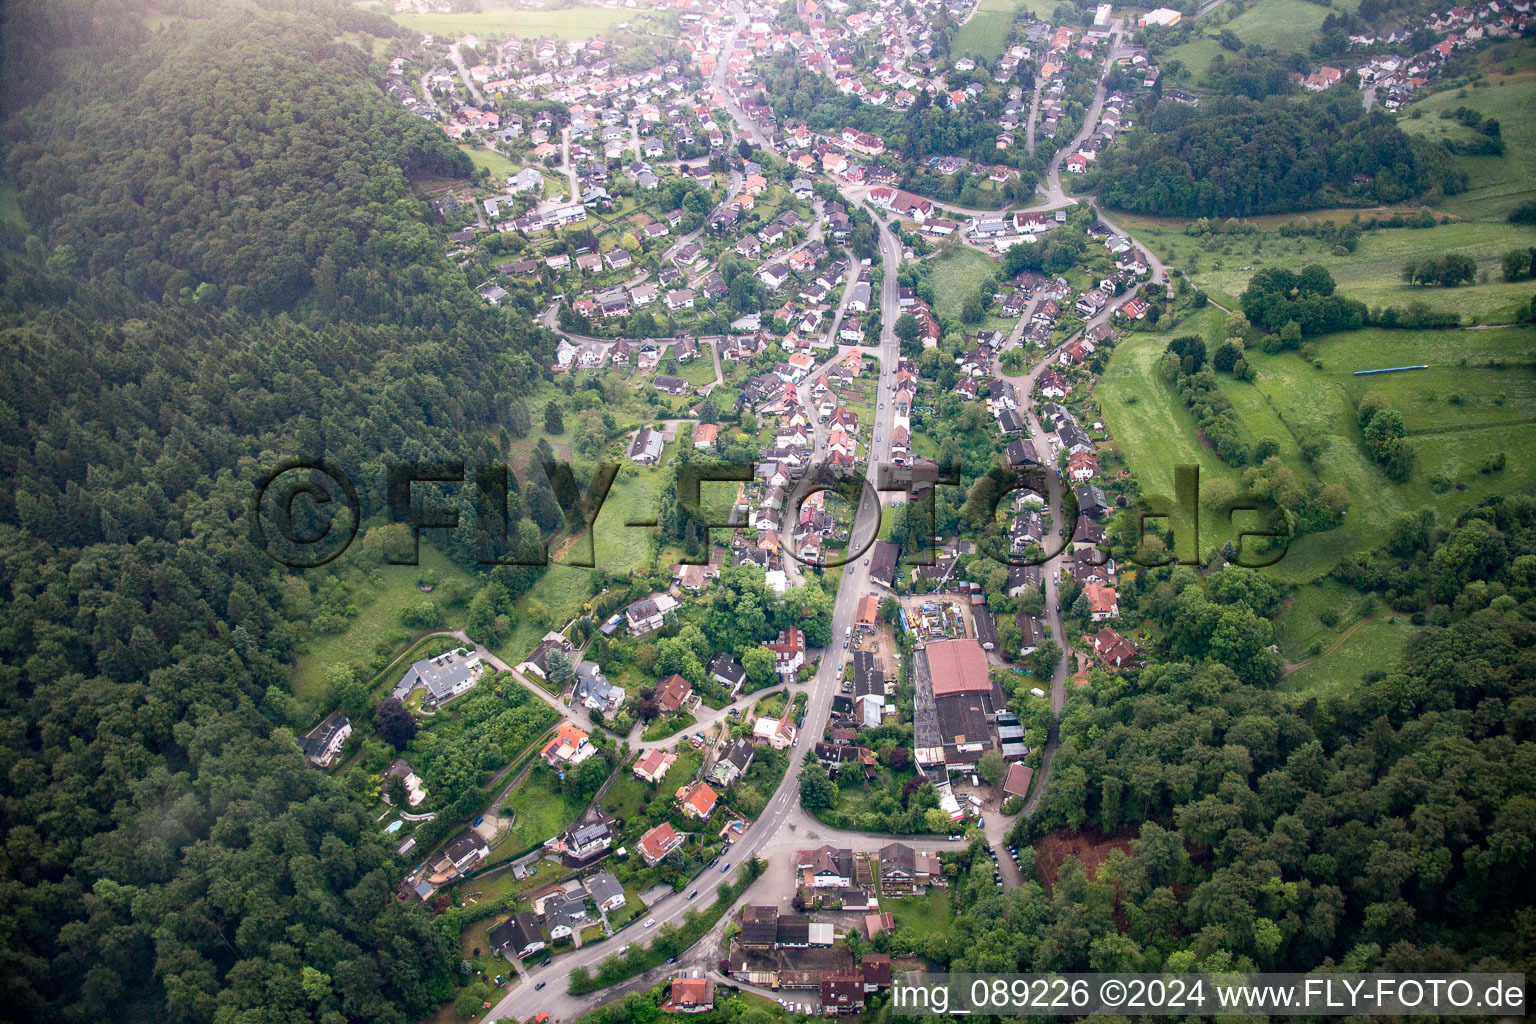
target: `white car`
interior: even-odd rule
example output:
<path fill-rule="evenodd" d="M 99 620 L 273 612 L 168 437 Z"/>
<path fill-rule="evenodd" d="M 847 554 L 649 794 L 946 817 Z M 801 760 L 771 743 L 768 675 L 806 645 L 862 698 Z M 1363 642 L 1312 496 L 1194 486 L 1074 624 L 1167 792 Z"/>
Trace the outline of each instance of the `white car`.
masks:
<path fill-rule="evenodd" d="M 654 918 L 648 918 L 644 923 L 644 927 L 648 929 L 654 926 L 656 922 Z"/>

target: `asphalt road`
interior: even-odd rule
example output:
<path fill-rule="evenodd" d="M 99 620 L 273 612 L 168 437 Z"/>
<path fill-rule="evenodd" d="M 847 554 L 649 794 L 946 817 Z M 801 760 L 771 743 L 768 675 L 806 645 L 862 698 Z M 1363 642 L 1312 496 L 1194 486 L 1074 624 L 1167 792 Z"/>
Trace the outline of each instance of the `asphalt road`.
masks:
<path fill-rule="evenodd" d="M 873 591 L 862 557 L 856 557 L 843 567 L 836 591 L 832 622 L 832 642 L 809 685 L 809 701 L 799 743 L 790 750 L 786 775 L 763 811 L 717 867 L 705 870 L 686 891 L 699 891 L 695 900 L 674 893 L 605 942 L 563 954 L 548 966 L 526 969 L 527 980 L 488 1011 L 486 1020 L 525 1019 L 546 1011 L 554 1022 L 569 1022 L 595 1005 L 653 985 L 680 968 L 711 963 L 730 913 L 723 915 L 710 934 L 679 957 L 679 965 L 663 965 L 625 983 L 579 997 L 568 992 L 570 973 L 577 967 L 591 968 L 623 944 L 647 941 L 660 927 L 681 921 L 689 910 L 706 908 L 716 901 L 720 885 L 735 878 L 741 863 L 757 855 L 782 866 L 783 855 L 804 846 L 833 842 L 863 850 L 875 849 L 898 837 L 845 832 L 821 825 L 798 805 L 798 775 L 815 738 L 823 734 L 841 678 L 842 657 L 837 640 L 853 623 L 858 598 Z M 892 327 L 900 313 L 898 274 L 902 254 L 898 240 L 881 218 L 876 217 L 882 266 L 880 372 L 873 432 L 868 448 L 868 481 L 875 485 L 877 468 L 889 459 L 895 377 L 900 348 Z M 1047 621 L 1064 653 L 1052 677 L 1050 700 L 1058 715 L 1065 705 L 1068 658 L 1055 578 L 1060 556 L 1046 566 Z M 1051 205 L 1064 207 L 1093 197 L 1068 198 L 1060 186 L 1060 163 L 1094 127 L 1106 93 L 1102 78 L 1089 116 L 1075 143 L 1056 154 L 1044 190 Z M 746 16 L 739 5 L 731 5 L 736 24 L 723 38 L 713 85 L 724 93 L 727 59 Z M 1054 724 L 1043 764 L 1023 813 L 1033 813 L 1048 783 L 1057 738 Z M 756 147 L 768 148 L 768 138 L 744 115 L 734 97 L 727 96 L 727 108 Z M 1049 361 L 1043 360 L 1029 372 L 1013 379 L 1026 406 L 1036 378 Z M 1054 522 L 1062 529 L 1063 484 L 1053 480 L 1048 498 Z M 855 534 L 862 534 L 879 511 L 872 500 L 861 501 Z M 905 838 L 927 849 L 961 848 L 964 843 L 926 836 Z M 1042 426 L 1031 410 L 1026 417 L 1038 452 L 1050 451 Z M 770 870 L 737 903 L 754 898 L 774 872 Z M 1104 66 L 1106 73 L 1118 51 L 1121 35 L 1117 32 Z M 859 201 L 861 191 L 845 188 L 842 195 L 850 203 Z M 1109 307 L 1084 327 L 1109 318 Z M 1161 278 L 1162 265 L 1154 262 L 1154 281 Z M 654 920 L 653 929 L 644 928 L 644 920 Z"/>

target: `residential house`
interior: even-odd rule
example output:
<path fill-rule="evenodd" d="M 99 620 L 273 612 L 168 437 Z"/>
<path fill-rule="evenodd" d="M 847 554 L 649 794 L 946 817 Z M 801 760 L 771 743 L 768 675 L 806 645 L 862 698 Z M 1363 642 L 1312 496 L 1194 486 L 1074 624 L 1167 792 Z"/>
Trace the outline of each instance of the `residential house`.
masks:
<path fill-rule="evenodd" d="M 426 688 L 424 704 L 431 706 L 441 705 L 466 692 L 476 685 L 481 661 L 478 655 L 464 647 L 434 657 L 421 659 L 411 665 L 402 676 L 392 694 L 402 699 L 416 688 Z"/>
<path fill-rule="evenodd" d="M 555 737 L 546 745 L 541 753 L 545 761 L 553 767 L 578 764 L 595 753 L 596 749 L 590 742 L 590 735 L 567 721 L 560 726 Z"/>
<path fill-rule="evenodd" d="M 696 780 L 678 789 L 675 796 L 684 814 L 702 820 L 708 820 L 718 803 L 718 795 L 712 787 L 702 780 Z"/>
<path fill-rule="evenodd" d="M 759 717 L 754 724 L 753 736 L 755 740 L 764 740 L 775 749 L 780 750 L 786 749 L 793 744 L 796 732 L 792 721 L 787 715 L 783 718 Z"/>
<path fill-rule="evenodd" d="M 414 807 L 418 805 L 424 800 L 426 792 L 421 780 L 404 760 L 396 759 L 381 774 L 381 798 L 387 803 L 393 803 L 390 794 L 390 780 L 396 778 L 400 779 L 405 788 L 407 805 Z"/>
<path fill-rule="evenodd" d="M 685 840 L 685 836 L 676 832 L 669 822 L 664 822 L 645 832 L 636 845 L 647 865 L 653 867 L 669 854 L 681 846 Z"/>
<path fill-rule="evenodd" d="M 521 912 L 515 914 L 506 922 L 489 930 L 487 937 L 488 944 L 494 953 L 499 953 L 508 959 L 525 959 L 546 946 L 538 919 L 531 913 Z"/>
<path fill-rule="evenodd" d="M 730 743 L 710 771 L 709 778 L 721 786 L 729 786 L 745 775 L 753 760 L 755 753 L 754 745 L 744 738 L 737 738 Z"/>
<path fill-rule="evenodd" d="M 677 759 L 677 755 L 665 751 L 659 748 L 652 748 L 641 755 L 632 768 L 633 773 L 642 780 L 654 784 L 659 782 Z"/>
<path fill-rule="evenodd" d="M 336 711 L 327 717 L 300 741 L 299 745 L 310 763 L 322 768 L 329 767 L 336 759 L 352 731 L 350 720 L 342 711 Z"/>

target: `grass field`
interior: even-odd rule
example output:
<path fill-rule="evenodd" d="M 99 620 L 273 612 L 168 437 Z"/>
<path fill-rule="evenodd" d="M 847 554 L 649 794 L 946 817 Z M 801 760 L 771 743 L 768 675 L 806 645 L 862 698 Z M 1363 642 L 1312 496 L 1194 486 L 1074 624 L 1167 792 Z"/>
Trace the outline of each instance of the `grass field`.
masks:
<path fill-rule="evenodd" d="M 476 582 L 470 574 L 423 541 L 420 547 L 420 566 L 383 565 L 372 568 L 366 580 L 361 580 L 354 589 L 352 601 L 359 609 L 342 632 L 318 636 L 309 643 L 308 650 L 297 659 L 293 675 L 294 694 L 301 699 L 308 699 L 319 695 L 324 683 L 324 672 L 329 665 L 340 663 L 366 664 L 376 652 L 386 648 L 400 648 L 419 631 L 404 626 L 399 619 L 402 609 L 431 598 L 419 589 L 416 581 L 423 570 L 434 570 L 445 584 L 456 580 L 470 593 Z M 438 628 L 449 629 L 460 627 L 461 606 L 443 608 L 443 620 Z"/>
<path fill-rule="evenodd" d="M 1164 66 L 1173 61 L 1181 62 L 1191 75 L 1191 83 L 1198 87 L 1204 83 L 1206 69 L 1214 58 L 1219 54 L 1225 53 L 1215 39 L 1202 35 L 1197 35 L 1186 42 L 1170 48 L 1163 57 Z"/>
<path fill-rule="evenodd" d="M 569 804 L 563 794 L 560 781 L 553 770 L 541 763 L 535 765 L 527 776 L 502 805 L 502 811 L 511 810 L 516 816 L 509 833 L 503 842 L 518 851 L 529 848 L 554 836 L 569 825 L 583 809 L 580 805 Z"/>
<path fill-rule="evenodd" d="M 1174 334 L 1202 334 L 1220 328 L 1221 312 L 1211 308 L 1184 321 L 1174 331 L 1128 335 L 1118 343 L 1095 391 L 1113 443 L 1139 480 L 1146 495 L 1173 498 L 1175 465 L 1195 464 L 1200 467 L 1202 483 L 1221 477 L 1240 485 L 1240 475 L 1197 441 L 1195 423 L 1169 386 L 1156 373 L 1155 364 Z M 1217 531 L 1226 529 L 1219 517 L 1202 508 L 1200 527 L 1201 549 L 1220 545 Z M 1189 528 L 1187 521 L 1173 521 L 1176 536 Z"/>
<path fill-rule="evenodd" d="M 1485 88 L 1447 90 L 1429 96 L 1409 107 L 1399 123 L 1405 132 L 1443 138 L 1469 138 L 1472 131 L 1456 121 L 1438 117 L 1439 112 L 1465 106 L 1499 121 L 1506 149 L 1504 156 L 1466 156 L 1459 158 L 1469 174 L 1469 191 L 1445 199 L 1440 208 L 1460 216 L 1502 220 L 1518 203 L 1536 197 L 1536 123 L 1528 114 L 1536 105 L 1536 68 L 1526 68 L 1511 75 L 1496 75 L 1487 79 L 1491 84 Z M 1419 118 L 1410 116 L 1415 111 L 1423 113 Z"/>
<path fill-rule="evenodd" d="M 1245 43 L 1258 45 L 1286 53 L 1305 49 L 1315 38 L 1330 9 L 1307 0 L 1258 0 L 1241 14 L 1231 19 L 1224 27 L 1229 29 Z"/>
<path fill-rule="evenodd" d="M 1529 412 L 1536 376 L 1529 354 L 1536 349 L 1536 329 L 1506 328 L 1497 330 L 1428 332 L 1367 330 L 1324 337 L 1316 341 L 1322 371 L 1293 354 L 1248 353 L 1256 375 L 1252 385 L 1223 378 L 1223 387 L 1255 436 L 1274 435 L 1282 442 L 1282 455 L 1294 465 L 1299 437 L 1323 436 L 1332 444 L 1318 462 L 1318 479 L 1342 484 L 1350 495 L 1350 512 L 1340 528 L 1299 539 L 1271 571 L 1283 582 L 1306 583 L 1325 575 L 1343 554 L 1378 546 L 1396 515 L 1428 505 L 1444 520 L 1468 503 L 1529 485 L 1536 477 L 1536 429 Z M 1172 389 L 1156 375 L 1153 364 L 1173 334 L 1200 333 L 1217 325 L 1209 312 L 1187 320 L 1169 332 L 1128 336 L 1116 349 L 1098 388 L 1102 411 L 1114 442 L 1149 494 L 1170 494 L 1174 464 L 1197 462 L 1204 480 L 1222 476 L 1240 484 L 1240 474 L 1197 443 L 1193 421 Z M 1355 410 L 1359 397 L 1369 390 L 1381 390 L 1404 416 L 1419 453 L 1417 469 L 1406 482 L 1392 484 L 1368 458 L 1360 442 Z M 1220 517 L 1201 509 L 1201 550 L 1221 545 L 1228 529 Z M 1428 363 L 1430 370 L 1374 378 L 1354 377 L 1354 369 Z M 1502 474 L 1479 473 L 1482 457 L 1502 450 L 1509 462 Z M 1453 485 L 1438 492 L 1429 483 L 1441 474 Z M 1488 363 L 1505 359 L 1508 369 L 1493 369 Z"/>
<path fill-rule="evenodd" d="M 470 13 L 426 14 L 407 12 L 392 15 L 396 21 L 414 31 L 455 39 L 471 33 L 492 36 L 514 35 L 524 39 L 550 36 L 563 40 L 584 40 L 596 35 L 607 34 L 622 25 L 636 28 L 656 19 L 655 15 L 644 12 L 597 6 L 580 6 L 554 10 L 533 10 L 502 8 Z"/>
<path fill-rule="evenodd" d="M 1193 282 L 1227 305 L 1235 302 L 1256 270 L 1271 266 L 1297 269 L 1312 263 L 1324 266 L 1334 277 L 1341 293 L 1373 307 L 1423 302 L 1432 308 L 1453 311 L 1471 323 L 1513 323 L 1518 306 L 1528 302 L 1533 287 L 1529 280 L 1507 283 L 1501 277 L 1500 259 L 1506 250 L 1536 245 L 1536 226 L 1484 221 L 1454 221 L 1429 228 L 1391 228 L 1362 233 L 1356 252 L 1336 257 L 1322 240 L 1308 237 L 1284 238 L 1271 228 L 1248 235 L 1220 235 L 1197 238 L 1183 234 L 1183 222 L 1120 215 L 1115 218 L 1166 261 L 1184 269 Z M 1411 287 L 1402 283 L 1400 275 L 1405 262 L 1452 252 L 1474 257 L 1487 281 L 1450 289 Z"/>
<path fill-rule="evenodd" d="M 952 53 L 958 55 L 967 54 L 992 60 L 1000 56 L 1007 42 L 1009 31 L 1018 12 L 1022 10 L 1030 12 L 1041 18 L 1050 19 L 1052 5 L 1044 0 L 981 0 L 976 13 L 957 30 L 951 44 Z"/>
<path fill-rule="evenodd" d="M 963 247 L 955 250 L 953 254 L 935 259 L 928 264 L 928 278 L 932 283 L 935 296 L 934 312 L 941 319 L 958 318 L 965 300 L 974 293 L 981 279 L 994 273 L 997 265 L 985 255 L 973 249 Z"/>
<path fill-rule="evenodd" d="M 484 168 L 489 171 L 494 182 L 499 185 L 504 185 L 506 178 L 520 170 L 519 166 L 500 152 L 492 150 L 482 145 L 462 145 L 458 147 L 469 156 L 473 164 L 478 168 Z"/>

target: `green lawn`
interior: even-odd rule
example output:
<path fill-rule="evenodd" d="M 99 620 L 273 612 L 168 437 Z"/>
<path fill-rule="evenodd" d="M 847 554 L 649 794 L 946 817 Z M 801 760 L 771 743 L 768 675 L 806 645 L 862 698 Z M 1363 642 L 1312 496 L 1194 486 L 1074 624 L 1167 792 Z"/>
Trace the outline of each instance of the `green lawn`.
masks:
<path fill-rule="evenodd" d="M 503 842 L 516 851 L 527 849 L 555 836 L 572 823 L 583 809 L 582 805 L 568 803 L 562 791 L 562 786 L 553 769 L 541 763 L 536 765 L 502 805 L 501 812 L 512 811 L 516 816 L 510 832 Z"/>
<path fill-rule="evenodd" d="M 976 289 L 983 278 L 989 277 L 995 272 L 997 264 L 982 253 L 970 248 L 957 248 L 951 255 L 936 258 L 927 264 L 929 279 L 932 283 L 935 297 L 934 312 L 940 319 L 959 318 L 963 303 Z"/>
<path fill-rule="evenodd" d="M 402 609 L 442 594 L 455 583 L 471 594 L 476 581 L 472 575 L 422 540 L 419 566 L 369 565 L 366 577 L 361 571 L 346 572 L 347 577 L 357 576 L 351 599 L 359 610 L 343 631 L 315 637 L 294 664 L 293 693 L 302 700 L 320 696 L 326 667 L 340 662 L 366 665 L 378 651 L 398 652 L 410 638 L 421 631 L 405 627 L 400 620 Z M 440 630 L 461 627 L 462 605 L 444 607 Z M 434 570 L 441 579 L 433 594 L 422 593 L 416 582 L 423 570 Z M 357 544 L 340 560 L 345 562 L 358 558 L 361 545 Z"/>
<path fill-rule="evenodd" d="M 1317 36 L 1319 30 L 1330 9 L 1307 0 L 1256 0 L 1247 10 L 1232 19 L 1225 25 L 1245 43 L 1258 45 L 1286 53 L 1305 49 Z"/>
<path fill-rule="evenodd" d="M 477 168 L 483 167 L 489 171 L 496 185 L 504 185 L 506 178 L 520 170 L 519 166 L 503 154 L 482 145 L 460 144 L 459 149 L 466 153 Z"/>
<path fill-rule="evenodd" d="M 495 37 L 514 35 L 524 39 L 551 36 L 564 40 L 584 40 L 596 35 L 607 35 L 623 23 L 637 29 L 656 18 L 655 14 L 595 6 L 579 6 L 562 9 L 531 10 L 502 7 L 472 13 L 426 14 L 408 12 L 392 15 L 396 21 L 414 31 L 453 39 L 472 33 Z"/>
<path fill-rule="evenodd" d="M 1438 112 L 1466 106 L 1499 121 L 1506 149 L 1503 156 L 1460 157 L 1469 177 L 1469 191 L 1446 199 L 1440 207 L 1459 216 L 1501 220 L 1513 207 L 1536 196 L 1536 124 L 1528 113 L 1536 104 L 1536 69 L 1526 68 L 1511 75 L 1495 75 L 1487 79 L 1491 84 L 1485 88 L 1447 90 L 1431 95 L 1409 107 L 1398 123 L 1407 132 L 1445 138 L 1470 138 L 1470 130 L 1455 120 L 1441 120 Z M 1529 50 L 1529 44 L 1517 44 L 1523 52 Z M 1411 117 L 1414 111 L 1423 112 L 1420 118 Z"/>
<path fill-rule="evenodd" d="M 950 906 L 951 898 L 949 889 L 933 888 L 927 894 L 901 897 L 881 897 L 881 910 L 894 914 L 896 929 L 911 928 L 921 934 L 948 934 L 952 921 Z"/>

